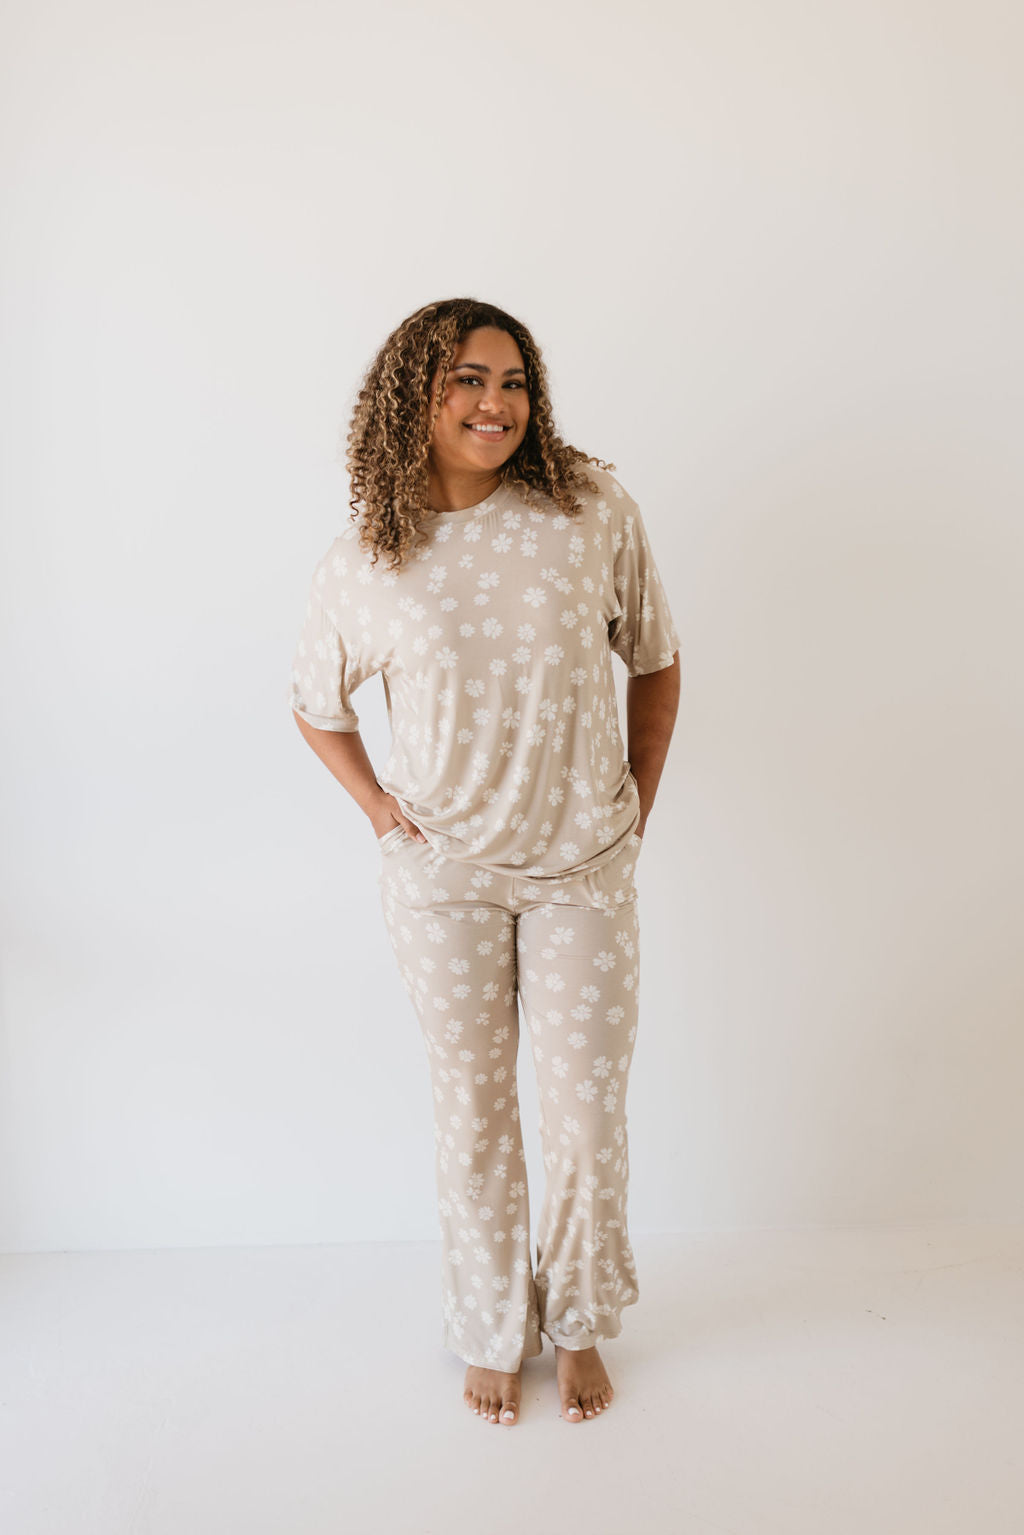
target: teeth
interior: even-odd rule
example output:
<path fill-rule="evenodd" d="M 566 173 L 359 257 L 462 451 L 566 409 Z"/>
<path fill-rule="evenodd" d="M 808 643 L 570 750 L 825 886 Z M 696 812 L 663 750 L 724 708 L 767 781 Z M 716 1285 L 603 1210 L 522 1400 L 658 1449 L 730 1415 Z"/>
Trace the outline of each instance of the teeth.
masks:
<path fill-rule="evenodd" d="M 505 428 L 499 425 L 495 426 L 491 426 L 478 424 L 473 424 L 470 429 L 476 431 L 494 434 L 503 432 Z"/>

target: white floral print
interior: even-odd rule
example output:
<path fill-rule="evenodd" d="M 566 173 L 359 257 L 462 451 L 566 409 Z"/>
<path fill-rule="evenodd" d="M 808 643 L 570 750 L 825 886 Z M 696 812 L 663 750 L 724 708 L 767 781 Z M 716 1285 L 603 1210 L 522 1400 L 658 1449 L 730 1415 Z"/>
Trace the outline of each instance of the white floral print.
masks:
<path fill-rule="evenodd" d="M 618 654 L 632 677 L 669 665 L 679 642 L 639 509 L 613 475 L 587 465 L 598 492 L 580 490 L 580 517 L 567 519 L 549 500 L 532 507 L 505 486 L 478 506 L 429 518 L 426 540 L 396 573 L 360 550 L 354 525 L 334 540 L 316 568 L 292 666 L 290 706 L 317 729 L 358 730 L 352 695 L 378 672 L 386 681 L 393 744 L 377 779 L 445 856 L 502 874 L 522 873 L 542 882 L 592 872 L 612 856 L 638 823 L 639 803 L 621 738 L 611 655 Z"/>
<path fill-rule="evenodd" d="M 428 518 L 425 539 L 398 572 L 370 562 L 352 525 L 332 543 L 316 568 L 292 668 L 289 702 L 316 729 L 357 731 L 352 695 L 371 676 L 382 674 L 392 732 L 391 750 L 377 778 L 427 837 L 421 844 L 398 826 L 380 837 L 380 892 L 388 931 L 426 1046 L 433 1088 L 435 1163 L 442 1248 L 442 1342 L 468 1363 L 511 1371 L 541 1349 L 541 1333 L 575 1350 L 620 1332 L 620 1312 L 639 1296 L 626 1219 L 628 1168 L 625 1096 L 637 1026 L 638 932 L 634 874 L 640 801 L 623 749 L 611 656 L 617 653 L 631 677 L 669 666 L 679 642 L 638 507 L 610 473 L 586 465 L 597 491 L 581 490 L 582 514 L 572 520 L 543 498 L 531 506 L 505 486 L 478 506 Z M 546 1184 L 533 1263 L 516 1078 L 520 1009 L 527 1024 L 537 1078 Z"/>
<path fill-rule="evenodd" d="M 387 929 L 425 1041 L 434 1094 L 436 1179 L 442 1248 L 442 1343 L 468 1363 L 510 1371 L 541 1350 L 541 1334 L 574 1349 L 620 1333 L 622 1309 L 639 1298 L 636 1268 L 627 1232 L 628 1162 L 624 1098 L 636 1029 L 637 912 L 634 867 L 641 840 L 633 835 L 597 873 L 543 886 L 518 876 L 491 876 L 484 900 L 471 867 L 403 834 L 382 846 L 379 885 Z M 542 1112 L 542 1147 L 547 1183 L 538 1223 L 536 1267 L 531 1264 L 528 1203 L 516 1080 L 520 1005 L 529 1032 Z M 565 1048 L 552 1050 L 565 1026 L 563 1014 L 546 1003 L 553 991 L 566 996 L 576 1023 Z M 619 960 L 594 972 L 594 954 Z"/>

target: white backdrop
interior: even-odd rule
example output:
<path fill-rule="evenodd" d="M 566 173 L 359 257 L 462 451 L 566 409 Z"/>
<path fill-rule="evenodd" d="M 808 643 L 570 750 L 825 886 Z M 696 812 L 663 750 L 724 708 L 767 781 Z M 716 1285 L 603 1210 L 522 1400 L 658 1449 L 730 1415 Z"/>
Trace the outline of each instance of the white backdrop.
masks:
<path fill-rule="evenodd" d="M 681 714 L 640 867 L 643 1008 L 629 1093 L 633 1231 L 855 1222 L 1021 1218 L 1022 918 L 1022 404 L 1021 13 L 1001 3 L 670 3 L 366 4 L 26 0 L 9 11 L 4 53 L 3 1011 L 0 1038 L 0 1246 L 14 1250 L 435 1237 L 430 1089 L 425 1053 L 382 928 L 373 831 L 301 740 L 286 703 L 287 673 L 313 566 L 347 515 L 337 442 L 363 369 L 390 328 L 423 301 L 468 292 L 521 314 L 546 352 L 564 435 L 609 460 L 642 507 L 682 639 Z M 375 678 L 356 700 L 373 761 L 386 751 L 383 697 Z M 535 1217 L 541 1174 L 529 1050 L 520 1059 Z"/>

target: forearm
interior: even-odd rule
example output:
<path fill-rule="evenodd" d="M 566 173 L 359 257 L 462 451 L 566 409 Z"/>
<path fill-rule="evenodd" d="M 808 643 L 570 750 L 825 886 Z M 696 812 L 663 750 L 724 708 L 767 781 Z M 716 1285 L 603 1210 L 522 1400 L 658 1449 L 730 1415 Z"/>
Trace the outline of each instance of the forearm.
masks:
<path fill-rule="evenodd" d="M 627 752 L 631 769 L 637 782 L 642 816 L 636 831 L 642 836 L 647 817 L 654 802 L 675 724 L 680 696 L 680 674 L 679 655 L 676 651 L 672 665 L 655 672 L 628 679 L 626 697 L 627 733 Z"/>
<path fill-rule="evenodd" d="M 312 726 L 293 710 L 293 714 L 300 732 L 313 750 L 335 778 L 372 820 L 384 795 L 358 731 L 348 732 L 321 730 Z"/>

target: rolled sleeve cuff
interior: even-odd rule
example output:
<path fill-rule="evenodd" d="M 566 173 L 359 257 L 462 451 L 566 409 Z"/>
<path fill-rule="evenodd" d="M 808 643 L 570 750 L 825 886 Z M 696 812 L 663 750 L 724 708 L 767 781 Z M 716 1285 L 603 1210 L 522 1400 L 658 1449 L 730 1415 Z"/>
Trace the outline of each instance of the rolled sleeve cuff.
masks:
<path fill-rule="evenodd" d="M 354 733 L 358 731 L 359 725 L 358 717 L 354 715 L 345 718 L 320 716 L 293 705 L 293 712 L 313 727 L 317 729 L 339 733 Z"/>

